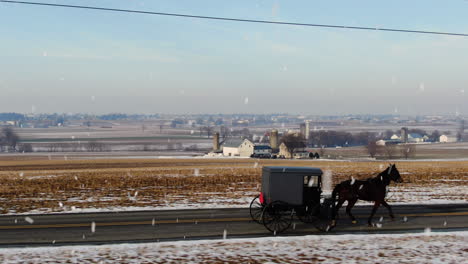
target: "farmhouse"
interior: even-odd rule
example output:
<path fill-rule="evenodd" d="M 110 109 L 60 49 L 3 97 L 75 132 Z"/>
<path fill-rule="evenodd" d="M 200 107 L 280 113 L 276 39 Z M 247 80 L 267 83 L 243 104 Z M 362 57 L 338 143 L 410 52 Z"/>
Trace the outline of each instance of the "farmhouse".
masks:
<path fill-rule="evenodd" d="M 439 137 L 439 141 L 442 143 L 450 143 L 457 142 L 457 138 L 454 136 L 444 135 L 442 135 Z"/>
<path fill-rule="evenodd" d="M 264 145 L 258 145 L 254 144 L 251 140 L 245 139 L 244 140 L 239 147 L 239 155 L 242 157 L 250 157 L 253 155 L 271 155 L 272 150 L 270 146 Z"/>
<path fill-rule="evenodd" d="M 284 142 L 280 144 L 279 149 L 279 155 L 280 157 L 291 158 L 307 158 L 309 157 L 309 153 L 306 149 L 306 145 L 302 142 Z M 291 153 L 291 149 L 292 151 L 294 153 Z"/>
<path fill-rule="evenodd" d="M 223 156 L 239 156 L 239 147 L 242 143 L 242 140 L 240 139 L 230 139 L 222 144 L 222 148 Z"/>
<path fill-rule="evenodd" d="M 407 135 L 409 136 L 408 137 L 407 142 L 410 143 L 419 143 L 423 142 L 428 138 L 426 137 L 425 137 L 417 133 L 411 133 Z"/>
<path fill-rule="evenodd" d="M 241 140 L 239 139 L 234 139 L 228 141 L 224 143 L 222 147 L 223 151 L 223 156 L 239 156 L 243 157 L 260 156 L 267 156 L 271 155 L 272 151 L 271 147 L 266 145 L 259 145 L 254 143 L 248 139 Z"/>

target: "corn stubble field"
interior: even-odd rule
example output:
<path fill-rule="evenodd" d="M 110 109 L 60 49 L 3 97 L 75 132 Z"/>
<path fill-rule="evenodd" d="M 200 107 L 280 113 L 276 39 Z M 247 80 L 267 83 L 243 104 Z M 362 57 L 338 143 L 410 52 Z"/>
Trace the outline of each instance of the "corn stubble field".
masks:
<path fill-rule="evenodd" d="M 31 212 L 59 212 L 95 208 L 119 209 L 126 208 L 168 208 L 175 206 L 209 207 L 214 206 L 248 206 L 248 202 L 260 191 L 262 166 L 309 166 L 318 167 L 332 175 L 333 183 L 352 178 L 364 179 L 375 175 L 387 167 L 388 163 L 384 162 L 309 161 L 293 160 L 216 159 L 132 159 L 110 160 L 50 161 L 39 160 L 19 161 L 0 161 L 0 211 L 4 214 Z M 431 161 L 404 161 L 396 164 L 405 182 L 391 188 L 389 202 L 414 202 L 438 200 L 464 202 L 468 201 L 468 161 L 445 161 L 441 162 Z"/>

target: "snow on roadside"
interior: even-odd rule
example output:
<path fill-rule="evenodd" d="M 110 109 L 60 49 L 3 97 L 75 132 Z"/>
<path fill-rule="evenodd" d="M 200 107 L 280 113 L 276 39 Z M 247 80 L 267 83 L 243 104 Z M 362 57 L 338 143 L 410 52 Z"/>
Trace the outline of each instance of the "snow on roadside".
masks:
<path fill-rule="evenodd" d="M 5 263 L 148 263 L 314 263 L 318 262 L 329 263 L 468 263 L 468 232 L 433 233 L 361 235 L 333 235 L 290 237 L 277 237 L 238 239 L 210 240 L 133 244 L 122 244 L 94 246 L 76 246 L 0 249 L 0 262 Z"/>

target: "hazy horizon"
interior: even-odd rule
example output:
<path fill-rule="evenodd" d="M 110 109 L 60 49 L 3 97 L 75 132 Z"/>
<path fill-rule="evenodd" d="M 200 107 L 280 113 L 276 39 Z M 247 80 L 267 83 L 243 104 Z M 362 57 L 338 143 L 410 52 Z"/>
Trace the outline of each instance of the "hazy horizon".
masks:
<path fill-rule="evenodd" d="M 117 112 L 130 113 L 290 113 L 325 115 L 356 114 L 401 114 L 405 115 L 466 114 L 465 88 L 468 83 L 468 38 L 446 36 L 269 25 L 191 19 L 9 4 L 0 2 L 0 15 L 6 23 L 0 23 L 0 89 L 2 96 L 0 112 L 38 113 L 73 112 L 100 114 Z M 324 24 L 379 27 L 468 33 L 468 22 L 465 18 L 468 5 L 467 1 L 453 1 L 449 3 L 437 1 L 348 2 L 332 1 L 323 2 L 305 1 L 245 1 L 221 2 L 212 0 L 188 1 L 160 1 L 156 2 L 112 0 L 89 2 L 70 0 L 66 4 L 87 4 L 95 6 L 214 16 Z M 40 2 L 61 3 L 57 0 Z"/>

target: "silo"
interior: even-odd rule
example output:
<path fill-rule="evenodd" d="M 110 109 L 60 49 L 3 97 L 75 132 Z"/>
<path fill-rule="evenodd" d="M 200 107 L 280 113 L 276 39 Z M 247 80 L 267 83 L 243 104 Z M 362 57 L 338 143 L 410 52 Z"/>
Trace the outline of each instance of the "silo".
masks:
<path fill-rule="evenodd" d="M 300 126 L 300 132 L 305 138 L 306 128 L 306 124 L 305 123 L 301 123 Z"/>
<path fill-rule="evenodd" d="M 213 151 L 218 151 L 220 147 L 219 142 L 219 136 L 220 136 L 219 132 L 215 132 L 213 136 Z"/>
<path fill-rule="evenodd" d="M 308 121 L 306 121 L 305 133 L 304 135 L 307 142 L 310 136 L 310 122 Z"/>
<path fill-rule="evenodd" d="M 273 152 L 277 152 L 278 148 L 278 130 L 274 129 L 271 131 L 270 138 L 270 145 L 273 151 Z"/>
<path fill-rule="evenodd" d="M 404 143 L 408 143 L 408 129 L 409 128 L 403 127 L 401 129 L 401 141 Z"/>

